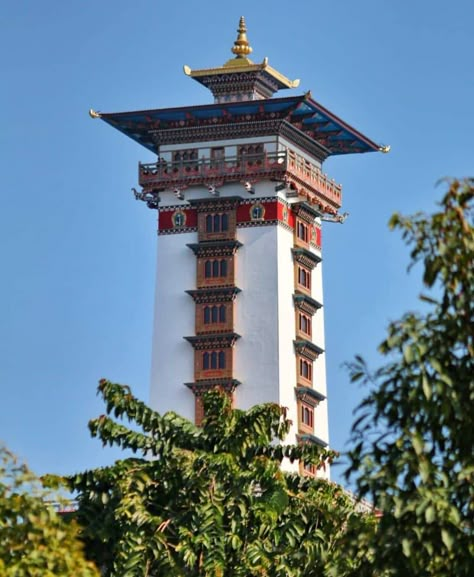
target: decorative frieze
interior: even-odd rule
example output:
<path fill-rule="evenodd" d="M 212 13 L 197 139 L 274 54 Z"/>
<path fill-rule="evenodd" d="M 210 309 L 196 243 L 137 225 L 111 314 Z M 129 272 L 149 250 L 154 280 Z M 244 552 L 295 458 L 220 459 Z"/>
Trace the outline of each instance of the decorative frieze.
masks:
<path fill-rule="evenodd" d="M 294 340 L 294 347 L 297 354 L 313 362 L 318 358 L 318 356 L 324 352 L 324 350 L 309 340 L 302 339 L 300 340 Z"/>
<path fill-rule="evenodd" d="M 295 394 L 297 399 L 311 405 L 315 407 L 322 401 L 323 401 L 327 398 L 312 387 L 300 386 L 295 387 Z"/>
<path fill-rule="evenodd" d="M 308 295 L 297 293 L 293 295 L 293 300 L 296 308 L 310 315 L 314 315 L 323 305 Z"/>
<path fill-rule="evenodd" d="M 292 252 L 295 263 L 296 262 L 311 270 L 312 270 L 322 261 L 321 257 L 310 251 L 302 247 L 292 248 Z"/>
<path fill-rule="evenodd" d="M 198 258 L 209 257 L 216 257 L 233 256 L 235 253 L 243 244 L 236 240 L 211 241 L 200 243 L 191 243 L 187 245 L 194 253 Z"/>
<path fill-rule="evenodd" d="M 233 286 L 231 287 L 217 287 L 219 288 L 207 287 L 202 289 L 188 290 L 186 291 L 193 299 L 197 304 L 208 303 L 233 302 L 240 291 L 242 290 L 237 287 Z"/>
<path fill-rule="evenodd" d="M 192 336 L 182 337 L 192 345 L 195 350 L 201 350 L 233 347 L 240 335 L 233 332 L 232 333 L 216 334 L 211 334 Z"/>

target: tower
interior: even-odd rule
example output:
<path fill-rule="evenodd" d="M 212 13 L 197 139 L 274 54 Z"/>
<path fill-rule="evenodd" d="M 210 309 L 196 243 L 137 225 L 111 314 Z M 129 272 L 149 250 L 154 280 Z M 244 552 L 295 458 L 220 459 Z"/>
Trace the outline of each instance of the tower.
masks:
<path fill-rule="evenodd" d="M 192 70 L 186 65 L 183 72 L 212 91 L 214 104 L 120 113 L 92 113 L 156 154 L 156 162 L 138 165 L 139 187 L 134 196 L 158 212 L 157 276 L 151 378 L 151 406 L 161 412 L 172 410 L 198 422 L 202 417 L 202 393 L 217 386 L 231 395 L 236 407 L 245 409 L 261 402 L 275 402 L 287 407 L 293 424 L 288 442 L 310 442 L 328 445 L 327 391 L 325 361 L 321 225 L 324 220 L 341 221 L 341 187 L 322 172 L 323 161 L 331 155 L 384 150 L 316 102 L 310 94 L 280 98 L 272 97 L 277 91 L 298 86 L 269 65 L 267 58 L 256 64 L 247 57 L 252 51 L 247 38 L 245 22 L 242 17 L 232 51 L 235 56 L 218 68 Z"/>

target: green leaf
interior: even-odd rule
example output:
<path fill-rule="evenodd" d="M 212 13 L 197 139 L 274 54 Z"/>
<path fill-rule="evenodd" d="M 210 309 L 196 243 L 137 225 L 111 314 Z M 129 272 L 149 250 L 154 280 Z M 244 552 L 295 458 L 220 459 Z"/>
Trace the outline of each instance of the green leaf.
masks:
<path fill-rule="evenodd" d="M 448 550 L 452 550 L 453 548 L 454 540 L 452 534 L 447 530 L 442 528 L 441 533 L 441 537 L 443 542 Z"/>

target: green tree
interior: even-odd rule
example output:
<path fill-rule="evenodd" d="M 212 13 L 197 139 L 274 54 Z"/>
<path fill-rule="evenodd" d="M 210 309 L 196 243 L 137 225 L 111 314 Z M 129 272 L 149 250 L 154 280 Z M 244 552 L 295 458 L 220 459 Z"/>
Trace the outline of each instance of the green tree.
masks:
<path fill-rule="evenodd" d="M 78 492 L 78 520 L 82 525 L 87 551 L 107 575 L 124 577 L 167 576 L 217 576 L 234 577 L 255 575 L 308 577 L 323 575 L 338 547 L 338 538 L 353 524 L 364 523 L 341 488 L 325 481 L 282 472 L 282 460 L 300 460 L 322 466 L 332 459 L 333 453 L 313 445 L 285 446 L 278 443 L 284 439 L 289 429 L 284 409 L 274 404 L 257 406 L 248 411 L 233 410 L 227 396 L 217 391 L 208 393 L 204 399 L 206 417 L 200 428 L 173 413 L 159 415 L 134 397 L 128 388 L 102 380 L 98 388 L 106 404 L 108 416 L 104 415 L 90 422 L 91 434 L 100 438 L 104 444 L 116 445 L 140 453 L 142 458 L 126 458 L 109 467 L 85 472 L 69 479 L 71 488 Z M 123 417 L 133 424 L 133 429 L 123 424 Z"/>
<path fill-rule="evenodd" d="M 62 520 L 48 501 L 52 498 L 52 493 L 44 489 L 39 481 L 24 464 L 19 464 L 11 453 L 4 447 L 0 445 L 0 577 L 98 577 L 99 573 L 91 563 L 85 560 L 82 549 L 83 545 L 77 538 L 77 528 L 74 522 L 66 523 Z"/>
<path fill-rule="evenodd" d="M 378 349 L 388 360 L 379 370 L 370 371 L 360 357 L 351 366 L 352 380 L 369 383 L 371 390 L 358 408 L 359 417 L 353 428 L 354 450 L 350 453 L 351 463 L 346 476 L 355 478 L 359 494 L 370 498 L 384 513 L 374 533 L 361 532 L 347 541 L 350 548 L 366 552 L 356 574 L 362 577 L 366 575 L 464 577 L 474 576 L 474 538 L 473 529 L 474 507 L 474 437 L 473 414 L 474 390 L 474 245 L 473 219 L 474 180 L 452 181 L 441 203 L 441 209 L 433 215 L 417 214 L 409 218 L 393 215 L 390 226 L 402 231 L 403 238 L 411 248 L 411 266 L 420 262 L 423 267 L 423 283 L 431 292 L 420 296 L 423 313 L 410 312 L 389 326 L 388 335 Z"/>

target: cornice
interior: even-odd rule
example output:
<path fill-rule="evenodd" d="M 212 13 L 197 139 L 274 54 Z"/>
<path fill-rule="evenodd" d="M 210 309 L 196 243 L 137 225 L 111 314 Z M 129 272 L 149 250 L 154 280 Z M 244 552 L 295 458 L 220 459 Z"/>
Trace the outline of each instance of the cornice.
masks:
<path fill-rule="evenodd" d="M 230 287 L 214 288 L 208 287 L 210 288 L 204 288 L 184 291 L 190 295 L 197 304 L 208 303 L 229 302 L 234 301 L 236 297 L 241 291 L 241 289 L 237 287 Z"/>
<path fill-rule="evenodd" d="M 185 386 L 192 390 L 196 397 L 199 397 L 211 390 L 218 388 L 222 389 L 228 393 L 232 393 L 241 382 L 235 379 L 216 378 L 218 379 L 213 379 L 193 382 L 185 383 L 184 382 Z"/>
<path fill-rule="evenodd" d="M 241 336 L 233 332 L 232 333 L 212 334 L 206 334 L 194 336 L 190 336 L 182 337 L 192 345 L 195 350 L 218 349 L 233 347 L 236 341 Z"/>
<path fill-rule="evenodd" d="M 322 448 L 326 448 L 328 445 L 328 443 L 316 436 L 308 433 L 301 433 L 297 435 L 297 441 L 301 442 L 302 443 L 308 443 L 318 445 L 322 447 Z"/>
<path fill-rule="evenodd" d="M 324 350 L 310 341 L 301 339 L 293 340 L 295 351 L 299 354 L 311 361 L 315 361 L 318 357 L 318 356 L 324 352 Z"/>
<path fill-rule="evenodd" d="M 303 386 L 298 386 L 295 388 L 295 392 L 297 399 L 308 403 L 313 407 L 317 406 L 320 402 L 325 400 L 326 397 L 312 388 Z"/>
<path fill-rule="evenodd" d="M 310 251 L 306 249 L 301 247 L 291 249 L 293 256 L 294 260 L 312 270 L 322 261 L 322 258 Z"/>
<path fill-rule="evenodd" d="M 318 309 L 322 308 L 322 304 L 307 295 L 300 293 L 294 293 L 293 296 L 293 300 L 296 307 L 306 313 L 312 315 L 314 315 Z"/>
<path fill-rule="evenodd" d="M 235 254 L 238 249 L 242 246 L 242 243 L 236 240 L 225 240 L 221 241 L 205 241 L 198 243 L 191 243 L 186 245 L 192 250 L 197 257 L 216 256 L 231 256 Z"/>
<path fill-rule="evenodd" d="M 300 202 L 292 204 L 292 209 L 295 214 L 300 218 L 310 224 L 314 224 L 314 220 L 319 217 L 321 217 L 321 213 L 317 210 L 309 205 L 308 203 L 304 202 Z"/>

